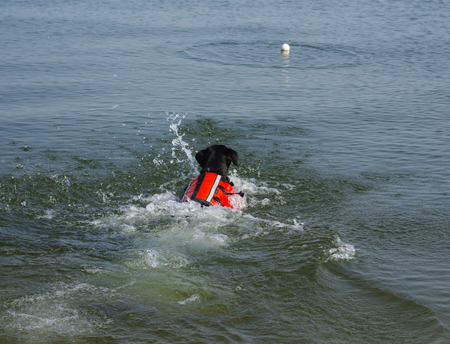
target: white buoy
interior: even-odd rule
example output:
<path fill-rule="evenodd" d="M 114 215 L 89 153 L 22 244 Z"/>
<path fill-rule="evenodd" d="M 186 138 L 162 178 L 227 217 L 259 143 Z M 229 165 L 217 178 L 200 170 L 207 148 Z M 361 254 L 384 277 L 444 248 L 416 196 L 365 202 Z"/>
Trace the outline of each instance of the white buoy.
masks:
<path fill-rule="evenodd" d="M 284 43 L 281 48 L 281 51 L 285 52 L 289 52 L 290 50 L 290 46 L 288 45 L 290 44 Z"/>

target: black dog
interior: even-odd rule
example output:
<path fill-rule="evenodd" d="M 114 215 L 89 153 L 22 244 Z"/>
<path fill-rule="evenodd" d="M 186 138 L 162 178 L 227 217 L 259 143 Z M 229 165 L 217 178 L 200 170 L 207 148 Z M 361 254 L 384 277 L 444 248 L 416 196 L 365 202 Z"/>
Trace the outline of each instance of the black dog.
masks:
<path fill-rule="evenodd" d="M 228 171 L 232 161 L 235 166 L 239 166 L 238 161 L 238 153 L 235 151 L 226 147 L 225 145 L 213 145 L 198 152 L 195 157 L 198 162 L 202 168 L 200 173 L 212 172 L 220 175 L 227 178 Z"/>
<path fill-rule="evenodd" d="M 202 168 L 199 175 L 192 180 L 190 184 L 186 187 L 183 197 L 181 199 L 181 203 L 190 199 L 200 203 L 205 206 L 214 205 L 218 205 L 233 208 L 228 197 L 230 195 L 236 194 L 232 183 L 227 176 L 229 168 L 232 162 L 235 166 L 239 166 L 238 161 L 238 154 L 235 150 L 230 149 L 223 145 L 213 145 L 198 152 L 195 157 Z M 239 195 L 244 196 L 240 191 Z"/>

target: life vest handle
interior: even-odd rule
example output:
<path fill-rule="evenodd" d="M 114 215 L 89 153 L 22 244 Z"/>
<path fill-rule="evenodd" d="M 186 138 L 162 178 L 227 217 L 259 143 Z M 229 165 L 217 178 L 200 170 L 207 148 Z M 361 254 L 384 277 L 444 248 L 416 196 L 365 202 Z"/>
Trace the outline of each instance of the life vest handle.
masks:
<path fill-rule="evenodd" d="M 235 194 L 242 196 L 240 197 L 244 197 L 245 194 L 241 191 L 240 192 L 230 193 L 225 193 L 228 195 L 237 195 Z"/>

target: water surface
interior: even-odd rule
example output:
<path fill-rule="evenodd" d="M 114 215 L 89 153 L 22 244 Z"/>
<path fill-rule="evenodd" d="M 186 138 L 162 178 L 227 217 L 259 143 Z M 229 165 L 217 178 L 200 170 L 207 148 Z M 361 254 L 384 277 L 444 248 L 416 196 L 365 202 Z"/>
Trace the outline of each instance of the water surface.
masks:
<path fill-rule="evenodd" d="M 411 2 L 251 2 L 91 1 L 68 2 L 4 1 L 0 4 L 0 273 L 0 341 L 18 343 L 175 343 L 180 342 L 215 343 L 276 341 L 286 343 L 445 343 L 450 341 L 449 254 L 450 168 L 449 73 L 449 5 L 446 1 Z M 218 142 L 239 151 L 240 166 L 231 168 L 231 180 L 246 194 L 247 208 L 236 211 L 177 203 L 184 187 L 198 171 L 194 153 Z M 279 47 L 286 42 L 292 46 L 289 54 L 282 54 Z"/>

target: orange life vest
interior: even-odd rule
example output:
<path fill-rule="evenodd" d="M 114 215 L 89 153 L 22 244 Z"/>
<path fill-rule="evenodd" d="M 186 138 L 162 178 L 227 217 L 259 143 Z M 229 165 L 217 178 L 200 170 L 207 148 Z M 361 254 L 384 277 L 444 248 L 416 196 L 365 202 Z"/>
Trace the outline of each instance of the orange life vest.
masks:
<path fill-rule="evenodd" d="M 195 177 L 187 187 L 183 196 L 180 202 L 184 202 L 189 199 L 194 200 L 206 206 L 217 205 L 233 208 L 228 197 L 229 194 L 236 194 L 232 184 L 228 180 L 227 178 L 215 173 L 210 172 L 206 172 Z"/>

